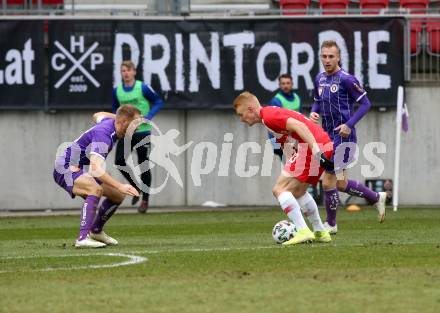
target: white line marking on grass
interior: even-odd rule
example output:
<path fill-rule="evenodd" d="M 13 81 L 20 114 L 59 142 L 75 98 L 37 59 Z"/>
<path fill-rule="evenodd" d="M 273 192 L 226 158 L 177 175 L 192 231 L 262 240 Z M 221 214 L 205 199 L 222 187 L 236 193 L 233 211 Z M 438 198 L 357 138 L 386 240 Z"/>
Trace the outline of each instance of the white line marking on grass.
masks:
<path fill-rule="evenodd" d="M 100 254 L 92 254 L 70 255 L 59 255 L 41 256 L 7 257 L 3 257 L 0 259 L 20 259 L 43 258 L 58 258 L 73 257 L 96 256 L 106 256 L 123 257 L 128 258 L 128 260 L 121 262 L 106 264 L 92 264 L 88 265 L 67 267 L 54 268 L 48 267 L 50 268 L 35 269 L 19 271 L 21 270 L 8 270 L 0 271 L 0 274 L 4 273 L 17 272 L 45 272 L 63 270 L 91 269 L 108 268 L 119 267 L 131 265 L 138 264 L 148 261 L 146 257 L 122 253 L 102 253 Z"/>
<path fill-rule="evenodd" d="M 235 247 L 213 248 L 193 248 L 183 249 L 161 250 L 145 250 L 131 251 L 128 253 L 141 254 L 156 254 L 160 253 L 191 252 L 204 252 L 225 251 L 250 250 L 255 250 L 281 248 L 281 246 L 279 245 L 273 245 L 275 246 L 270 246 L 248 247 Z"/>
<path fill-rule="evenodd" d="M 283 246 L 279 244 L 273 244 L 275 245 L 267 246 L 245 247 L 229 247 L 207 248 L 196 248 L 161 250 L 142 250 L 128 251 L 124 253 L 143 254 L 152 254 L 169 253 L 192 252 L 202 252 L 229 251 L 252 250 L 275 249 L 294 249 L 294 246 Z M 329 243 L 325 244 L 321 243 L 313 243 L 309 244 L 301 244 L 296 246 L 301 247 L 306 246 L 312 248 L 325 248 L 348 247 L 372 247 L 385 245 L 389 245 L 389 243 L 384 243 L 380 245 L 369 243 L 357 243 L 349 244 Z M 394 243 L 393 246 L 402 246 L 408 244 L 400 244 Z"/>
<path fill-rule="evenodd" d="M 118 253 L 94 253 L 74 255 L 51 255 L 4 257 L 0 257 L 0 260 L 11 259 L 45 258 L 77 257 L 86 256 L 116 256 L 129 258 L 129 260 L 122 262 L 106 264 L 102 264 L 79 266 L 60 268 L 48 268 L 32 270 L 24 270 L 20 272 L 45 272 L 49 271 L 85 269 L 106 268 L 118 267 L 142 263 L 148 261 L 148 258 L 135 255 L 136 254 L 151 254 L 170 253 L 193 252 L 237 251 L 244 250 L 281 249 L 294 249 L 294 247 L 286 247 L 276 244 L 269 246 L 245 247 L 229 247 L 207 248 L 193 248 L 181 249 L 159 250 L 143 250 L 129 251 Z M 309 246 L 314 248 L 345 247 L 371 247 L 377 245 L 368 243 L 360 244 L 342 244 L 333 243 L 331 244 L 303 244 L 300 246 Z M 10 270 L 8 271 L 0 271 L 0 274 L 11 272 L 19 272 Z M 394 243 L 395 246 L 403 246 L 408 244 L 398 244 Z M 413 245 L 417 243 L 409 243 Z"/>

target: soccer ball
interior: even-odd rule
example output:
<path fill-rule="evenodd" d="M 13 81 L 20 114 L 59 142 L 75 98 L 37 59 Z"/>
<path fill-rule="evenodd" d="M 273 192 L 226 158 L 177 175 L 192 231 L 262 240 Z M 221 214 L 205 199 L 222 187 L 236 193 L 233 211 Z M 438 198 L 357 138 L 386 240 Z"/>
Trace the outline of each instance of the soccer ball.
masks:
<path fill-rule="evenodd" d="M 297 231 L 295 226 L 291 221 L 283 220 L 275 224 L 272 231 L 272 236 L 275 241 L 279 244 L 289 240 L 295 236 Z"/>

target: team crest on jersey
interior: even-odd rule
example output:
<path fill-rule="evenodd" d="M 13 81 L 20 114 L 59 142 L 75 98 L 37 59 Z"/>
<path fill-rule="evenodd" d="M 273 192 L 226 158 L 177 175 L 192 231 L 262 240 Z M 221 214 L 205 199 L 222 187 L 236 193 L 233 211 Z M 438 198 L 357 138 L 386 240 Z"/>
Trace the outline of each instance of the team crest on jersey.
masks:
<path fill-rule="evenodd" d="M 323 91 L 323 86 L 319 86 L 318 91 L 319 96 L 321 96 Z"/>
<path fill-rule="evenodd" d="M 338 90 L 338 85 L 336 84 L 332 84 L 330 87 L 330 91 L 333 93 L 337 92 Z"/>

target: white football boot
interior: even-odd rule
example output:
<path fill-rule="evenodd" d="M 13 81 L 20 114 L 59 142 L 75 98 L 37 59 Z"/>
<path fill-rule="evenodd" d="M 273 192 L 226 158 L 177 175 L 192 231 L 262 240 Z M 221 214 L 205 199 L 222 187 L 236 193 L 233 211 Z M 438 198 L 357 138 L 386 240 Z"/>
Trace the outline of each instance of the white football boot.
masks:
<path fill-rule="evenodd" d="M 92 232 L 89 234 L 90 238 L 110 246 L 114 246 L 118 245 L 118 241 L 115 239 L 109 236 L 103 231 L 99 232 L 101 233 L 94 233 Z"/>
<path fill-rule="evenodd" d="M 379 199 L 375 205 L 378 212 L 378 219 L 379 223 L 381 223 L 385 220 L 386 210 L 386 205 L 385 207 L 387 197 L 387 193 L 385 192 L 379 192 Z"/>
<path fill-rule="evenodd" d="M 106 244 L 102 242 L 97 241 L 93 239 L 92 240 L 88 234 L 87 237 L 85 239 L 81 240 L 76 240 L 75 245 L 76 248 L 101 248 L 106 247 Z"/>
<path fill-rule="evenodd" d="M 325 222 L 323 225 L 325 229 L 326 230 L 330 233 L 328 234 L 337 234 L 338 228 L 337 229 L 337 224 L 336 224 L 333 226 L 329 225 L 328 222 Z"/>

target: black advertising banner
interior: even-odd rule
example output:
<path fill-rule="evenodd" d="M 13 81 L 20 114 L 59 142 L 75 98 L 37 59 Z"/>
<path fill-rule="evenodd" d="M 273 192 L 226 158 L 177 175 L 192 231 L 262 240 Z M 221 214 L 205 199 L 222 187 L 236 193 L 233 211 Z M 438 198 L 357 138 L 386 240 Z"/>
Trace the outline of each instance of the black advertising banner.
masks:
<path fill-rule="evenodd" d="M 43 21 L 24 21 L 13 20 L 9 21 L 0 21 L 0 108 L 12 108 L 16 109 L 25 108 L 44 108 L 44 81 L 43 72 L 44 58 Z"/>
<path fill-rule="evenodd" d="M 65 20 L 61 21 L 49 21 L 49 52 L 50 60 L 49 83 L 49 108 L 70 108 L 74 109 L 89 108 L 111 108 L 111 93 L 112 89 L 114 32 L 115 22 L 109 21 L 88 21 L 78 20 L 72 21 Z"/>
<path fill-rule="evenodd" d="M 312 104 L 313 79 L 322 69 L 319 59 L 319 48 L 322 41 L 331 39 L 336 40 L 341 48 L 341 59 L 343 69 L 355 75 L 367 91 L 373 106 L 396 106 L 397 86 L 403 85 L 403 74 L 404 20 L 397 18 L 350 18 L 338 19 L 318 18 L 313 19 L 236 19 L 204 20 L 190 19 L 173 21 L 115 20 L 63 20 L 49 21 L 49 55 L 50 59 L 49 92 L 49 106 L 56 108 L 82 108 L 89 107 L 107 109 L 111 107 L 112 88 L 120 82 L 119 66 L 124 59 L 132 59 L 137 66 L 137 78 L 149 84 L 165 99 L 167 108 L 197 109 L 218 108 L 230 108 L 233 98 L 245 89 L 254 93 L 267 104 L 278 88 L 278 75 L 288 72 L 293 76 L 294 87 L 306 106 Z"/>

